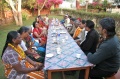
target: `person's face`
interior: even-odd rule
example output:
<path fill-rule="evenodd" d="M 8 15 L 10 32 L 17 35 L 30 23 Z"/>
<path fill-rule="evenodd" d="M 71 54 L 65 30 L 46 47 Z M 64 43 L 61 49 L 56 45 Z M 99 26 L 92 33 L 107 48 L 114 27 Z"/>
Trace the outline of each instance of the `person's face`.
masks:
<path fill-rule="evenodd" d="M 102 27 L 100 25 L 98 29 L 100 35 L 102 35 Z"/>
<path fill-rule="evenodd" d="M 23 39 L 29 36 L 29 30 L 26 32 L 24 32 L 22 33 Z"/>
<path fill-rule="evenodd" d="M 100 25 L 98 29 L 100 36 L 101 34 L 104 38 L 105 37 L 107 32 L 105 28 L 104 30 Z"/>
<path fill-rule="evenodd" d="M 80 24 L 81 23 L 74 23 L 75 27 L 77 28 Z"/>
<path fill-rule="evenodd" d="M 85 26 L 85 24 L 82 24 L 82 21 L 79 26 L 80 26 L 80 27 L 82 30 Z"/>
<path fill-rule="evenodd" d="M 65 16 L 65 20 L 66 19 L 69 17 Z"/>
<path fill-rule="evenodd" d="M 32 28 L 29 29 L 29 34 L 33 33 L 32 32 Z"/>
<path fill-rule="evenodd" d="M 15 44 L 20 44 L 22 39 L 19 33 L 18 32 L 18 36 L 15 40 L 14 38 L 13 41 Z"/>
<path fill-rule="evenodd" d="M 74 21 L 70 20 L 70 23 L 73 24 L 74 24 Z"/>
<path fill-rule="evenodd" d="M 36 23 L 35 26 L 37 28 L 39 28 L 39 23 Z"/>
<path fill-rule="evenodd" d="M 89 31 L 89 29 L 86 25 L 85 23 L 85 30 L 88 31 Z"/>

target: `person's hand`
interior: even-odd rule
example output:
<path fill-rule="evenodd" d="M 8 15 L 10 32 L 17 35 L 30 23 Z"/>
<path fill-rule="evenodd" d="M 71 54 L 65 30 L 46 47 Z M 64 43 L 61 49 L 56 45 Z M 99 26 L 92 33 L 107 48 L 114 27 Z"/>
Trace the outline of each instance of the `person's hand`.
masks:
<path fill-rule="evenodd" d="M 40 55 L 36 53 L 32 56 L 36 59 L 40 58 Z"/>
<path fill-rule="evenodd" d="M 77 44 L 80 45 L 80 41 L 76 41 Z"/>
<path fill-rule="evenodd" d="M 42 65 L 44 64 L 36 62 L 35 65 L 36 71 L 42 70 L 44 66 Z"/>

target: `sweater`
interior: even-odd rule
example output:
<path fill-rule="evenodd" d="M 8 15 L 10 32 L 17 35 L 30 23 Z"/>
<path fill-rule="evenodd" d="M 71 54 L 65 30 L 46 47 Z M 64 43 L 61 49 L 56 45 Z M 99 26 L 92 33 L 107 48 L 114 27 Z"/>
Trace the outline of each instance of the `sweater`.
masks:
<path fill-rule="evenodd" d="M 112 37 L 106 40 L 105 40 L 100 44 L 98 48 L 94 54 L 90 53 L 88 53 L 87 57 L 89 62 L 96 65 L 95 67 L 105 71 L 113 72 L 117 72 L 118 68 L 119 70 L 120 64 L 120 42 L 116 35 Z"/>

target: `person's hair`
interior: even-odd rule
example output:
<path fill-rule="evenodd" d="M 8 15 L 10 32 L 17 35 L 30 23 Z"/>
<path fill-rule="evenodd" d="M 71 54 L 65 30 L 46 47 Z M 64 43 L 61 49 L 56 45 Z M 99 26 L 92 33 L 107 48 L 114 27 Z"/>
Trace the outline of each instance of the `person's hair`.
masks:
<path fill-rule="evenodd" d="M 86 20 L 86 27 L 90 28 L 90 29 L 94 28 L 95 25 L 93 21 L 89 20 Z"/>
<path fill-rule="evenodd" d="M 112 18 L 106 17 L 108 18 L 104 18 L 99 21 L 101 22 L 99 22 L 102 28 L 102 29 L 106 29 L 107 31 L 107 35 L 108 37 L 113 36 L 116 34 L 115 29 L 115 20 Z"/>
<path fill-rule="evenodd" d="M 86 23 L 86 20 L 81 20 L 81 23 L 84 24 Z"/>
<path fill-rule="evenodd" d="M 35 20 L 32 25 L 33 25 L 34 29 L 35 28 L 36 22 Z"/>
<path fill-rule="evenodd" d="M 22 26 L 18 31 L 18 33 L 22 34 L 24 32 L 28 32 L 29 30 L 29 28 L 25 26 Z"/>
<path fill-rule="evenodd" d="M 33 22 L 33 26 L 35 29 L 36 23 L 40 23 L 36 21 Z"/>
<path fill-rule="evenodd" d="M 17 38 L 18 36 L 18 32 L 16 31 L 10 31 L 7 35 L 6 41 L 2 51 L 1 59 L 4 53 L 6 48 L 7 48 L 8 44 L 9 43 L 13 43 L 13 41 L 12 40 Z"/>
<path fill-rule="evenodd" d="M 80 24 L 80 21 L 79 20 L 75 20 L 74 23 L 75 24 Z"/>
<path fill-rule="evenodd" d="M 41 18 L 41 15 L 38 15 L 38 18 Z"/>

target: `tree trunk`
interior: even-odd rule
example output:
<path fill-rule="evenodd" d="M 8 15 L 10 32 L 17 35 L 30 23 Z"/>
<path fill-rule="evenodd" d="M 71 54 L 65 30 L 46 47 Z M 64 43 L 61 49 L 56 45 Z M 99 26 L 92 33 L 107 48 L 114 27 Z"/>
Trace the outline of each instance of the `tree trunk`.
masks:
<path fill-rule="evenodd" d="M 16 25 L 20 25 L 21 27 L 22 23 L 22 19 L 21 8 L 21 0 L 17 0 L 18 2 L 18 4 L 15 4 L 18 6 L 15 8 L 12 0 L 5 0 L 10 6 L 12 8 L 13 14 L 16 24 Z M 17 8 L 17 9 L 16 10 L 16 8 Z"/>
<path fill-rule="evenodd" d="M 40 8 L 38 3 L 38 15 L 40 15 L 40 11 L 42 10 L 45 5 L 45 3 L 49 0 L 45 0 L 41 8 Z"/>
<path fill-rule="evenodd" d="M 18 12 L 18 16 L 19 24 L 21 27 L 23 24 L 22 20 L 22 16 L 21 12 Z"/>
<path fill-rule="evenodd" d="M 12 10 L 13 12 L 14 20 L 15 18 L 16 25 L 19 25 L 17 14 L 18 13 Z"/>
<path fill-rule="evenodd" d="M 18 17 L 19 25 L 22 26 L 23 24 L 22 19 L 21 6 L 21 0 L 18 0 Z"/>
<path fill-rule="evenodd" d="M 1 15 L 3 19 L 4 17 L 4 22 L 7 23 L 4 10 L 3 0 L 2 0 L 1 5 Z"/>

